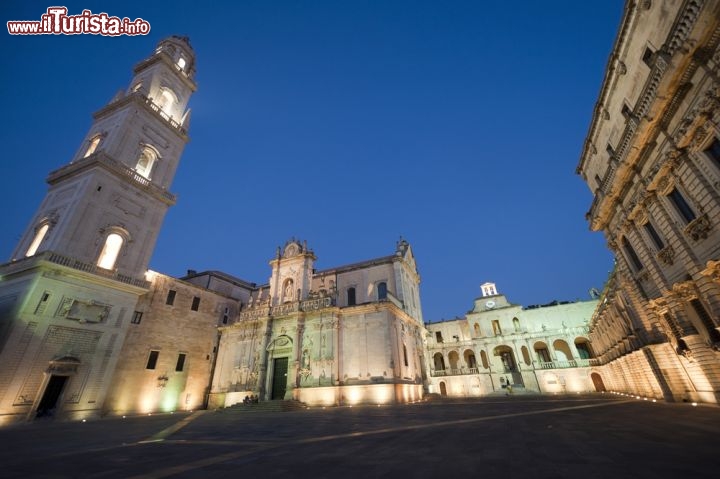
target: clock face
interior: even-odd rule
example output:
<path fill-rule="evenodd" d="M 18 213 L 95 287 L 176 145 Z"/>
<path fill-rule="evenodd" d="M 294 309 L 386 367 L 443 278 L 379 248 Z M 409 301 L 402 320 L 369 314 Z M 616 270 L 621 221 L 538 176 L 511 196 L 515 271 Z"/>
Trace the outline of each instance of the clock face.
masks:
<path fill-rule="evenodd" d="M 495 307 L 495 302 L 491 300 L 490 300 L 486 302 L 485 305 L 487 308 L 491 308 L 490 309 Z"/>

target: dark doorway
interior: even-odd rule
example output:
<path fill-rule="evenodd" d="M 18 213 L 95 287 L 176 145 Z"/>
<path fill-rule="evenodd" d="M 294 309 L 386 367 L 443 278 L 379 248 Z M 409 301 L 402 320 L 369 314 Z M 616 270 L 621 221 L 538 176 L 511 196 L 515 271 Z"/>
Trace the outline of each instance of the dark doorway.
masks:
<path fill-rule="evenodd" d="M 278 399 L 280 400 L 284 399 L 286 391 L 287 385 L 288 358 L 278 358 L 274 360 L 273 367 L 273 378 L 271 399 L 274 400 Z"/>
<path fill-rule="evenodd" d="M 597 392 L 601 392 L 606 391 L 602 378 L 598 373 L 592 373 L 591 376 L 593 383 Z"/>
<path fill-rule="evenodd" d="M 447 396 L 446 383 L 441 381 L 440 384 L 440 392 L 442 396 Z"/>
<path fill-rule="evenodd" d="M 59 398 L 69 376 L 60 376 L 52 375 L 49 380 L 42 398 L 37 409 L 36 417 L 48 417 L 53 415 Z"/>

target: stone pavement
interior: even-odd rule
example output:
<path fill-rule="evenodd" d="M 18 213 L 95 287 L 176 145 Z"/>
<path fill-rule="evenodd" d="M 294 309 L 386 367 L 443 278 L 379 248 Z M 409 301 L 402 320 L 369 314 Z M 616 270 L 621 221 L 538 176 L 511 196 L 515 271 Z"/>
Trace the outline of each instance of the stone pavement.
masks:
<path fill-rule="evenodd" d="M 67 478 L 254 477 L 429 478 L 465 475 L 490 477 L 577 478 L 637 477 L 642 478 L 717 477 L 720 460 L 720 407 L 658 403 L 608 395 L 549 397 L 508 397 L 427 402 L 408 405 L 316 408 L 290 412 L 255 412 L 241 408 L 76 422 L 39 422 L 0 429 L 0 477 Z"/>

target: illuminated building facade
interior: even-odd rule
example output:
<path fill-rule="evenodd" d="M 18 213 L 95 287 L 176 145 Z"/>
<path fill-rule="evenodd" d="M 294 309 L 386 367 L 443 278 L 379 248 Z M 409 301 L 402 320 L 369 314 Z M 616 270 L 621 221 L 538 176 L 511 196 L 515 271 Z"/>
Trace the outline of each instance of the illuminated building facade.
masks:
<path fill-rule="evenodd" d="M 687 0 L 674 2 L 640 1 L 627 3 L 577 170 L 595 195 L 587 217 L 592 230 L 603 232 L 616 259 L 616 267 L 609 280 L 590 325 L 590 337 L 600 364 L 598 370 L 609 389 L 675 400 L 718 402 L 720 387 L 720 157 L 720 1 Z"/>
<path fill-rule="evenodd" d="M 188 139 L 185 127 L 188 101 L 195 88 L 194 52 L 185 38 L 173 37 L 162 41 L 153 54 L 136 65 L 130 86 L 94 115 L 94 121 L 79 150 L 68 164 L 50 173 L 48 192 L 14 251 L 10 262 L 0 267 L 0 420 L 4 422 L 58 415 L 70 418 L 81 418 L 101 412 L 139 298 L 151 290 L 145 274 L 166 211 L 176 200 L 169 191 L 181 154 Z"/>
<path fill-rule="evenodd" d="M 407 241 L 399 240 L 394 254 L 358 263 L 318 271 L 314 269 L 315 255 L 304 242 L 289 240 L 271 262 L 271 277 L 267 284 L 255 288 L 235 323 L 220 328 L 221 339 L 210 399 L 210 406 L 221 407 L 241 402 L 246 395 L 258 395 L 261 400 L 295 399 L 310 405 L 404 402 L 421 399 L 426 376 L 423 344 L 424 332 L 420 301 L 419 278 L 412 250 Z"/>
<path fill-rule="evenodd" d="M 510 303 L 504 295 L 498 293 L 494 283 L 481 284 L 482 297 L 475 299 L 473 308 L 465 317 L 426 325 L 428 333 L 426 354 L 429 362 L 430 392 L 451 397 L 481 396 L 499 394 L 543 393 L 548 394 L 603 391 L 603 385 L 599 375 L 591 369 L 595 362 L 588 336 L 588 324 L 598 300 L 571 302 L 555 302 L 545 305 L 524 307 Z"/>

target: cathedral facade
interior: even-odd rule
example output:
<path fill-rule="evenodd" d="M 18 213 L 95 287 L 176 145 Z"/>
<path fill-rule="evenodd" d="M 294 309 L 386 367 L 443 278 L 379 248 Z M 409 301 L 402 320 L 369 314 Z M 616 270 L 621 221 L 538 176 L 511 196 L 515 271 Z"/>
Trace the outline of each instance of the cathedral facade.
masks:
<path fill-rule="evenodd" d="M 691 0 L 672 2 L 627 2 L 577 171 L 589 186 L 595 198 L 586 216 L 593 231 L 602 231 L 617 261 L 590 325 L 590 335 L 606 385 L 614 390 L 677 401 L 703 401 L 717 403 L 720 395 L 720 160 L 720 1 Z"/>
<path fill-rule="evenodd" d="M 314 270 L 315 254 L 303 243 L 292 239 L 279 249 L 271 264 L 270 282 L 254 288 L 235 322 L 220 328 L 221 338 L 210 398 L 211 406 L 226 406 L 240 402 L 246 395 L 258 395 L 261 400 L 294 399 L 311 405 L 404 402 L 422 399 L 425 378 L 424 333 L 419 291 L 419 277 L 411 247 L 405 240 L 399 241 L 394 254 L 358 263 L 322 270 Z"/>

